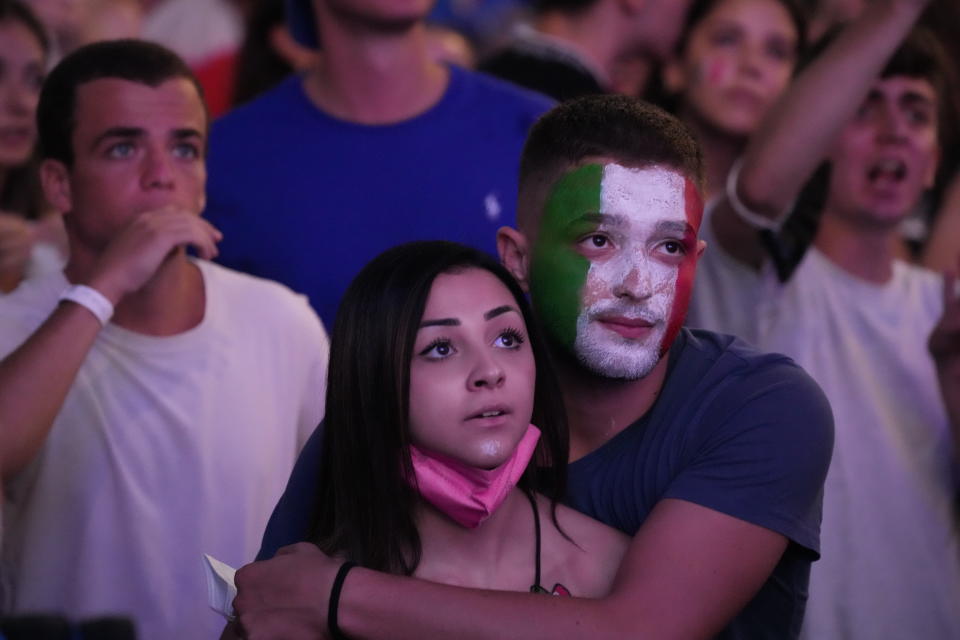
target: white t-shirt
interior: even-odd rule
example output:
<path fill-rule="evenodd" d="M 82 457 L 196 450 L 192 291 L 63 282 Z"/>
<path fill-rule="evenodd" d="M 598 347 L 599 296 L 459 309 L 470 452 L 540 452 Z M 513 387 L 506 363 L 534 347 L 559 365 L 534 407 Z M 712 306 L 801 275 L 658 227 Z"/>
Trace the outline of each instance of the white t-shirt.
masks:
<path fill-rule="evenodd" d="M 719 200 L 713 199 L 705 207 L 699 238 L 706 242 L 706 249 L 699 261 L 686 323 L 688 327 L 705 329 L 737 336 L 750 343 L 757 344 L 756 320 L 757 308 L 762 300 L 777 292 L 768 290 L 776 286 L 771 264 L 759 272 L 735 259 L 722 249 L 712 229 L 712 214 Z"/>
<path fill-rule="evenodd" d="M 141 640 L 217 638 L 225 621 L 208 608 L 201 554 L 206 552 L 236 567 L 255 557 L 268 516 L 281 493 L 302 444 L 322 417 L 328 349 L 326 333 L 304 298 L 275 283 L 241 274 L 198 260 L 206 292 L 205 316 L 197 327 L 172 337 L 147 337 L 111 324 L 102 330 L 77 377 L 38 457 L 7 486 L 2 572 L 9 588 L 4 599 L 4 612 L 58 612 L 76 620 L 116 613 L 134 618 Z M 6 355 L 30 335 L 50 314 L 67 282 L 61 272 L 28 281 L 0 302 L 0 355 Z"/>
<path fill-rule="evenodd" d="M 729 332 L 745 332 L 761 349 L 784 353 L 795 359 L 821 386 L 831 402 L 835 418 L 835 448 L 825 487 L 821 541 L 822 558 L 812 568 L 804 637 L 818 640 L 828 638 L 900 639 L 905 638 L 957 638 L 960 631 L 960 534 L 954 504 L 956 481 L 951 464 L 954 448 L 927 340 L 942 311 L 942 280 L 934 273 L 897 261 L 890 281 L 880 286 L 846 273 L 815 248 L 810 248 L 788 284 L 779 284 L 771 270 L 740 277 L 737 270 L 707 274 L 705 281 L 716 287 L 698 307 L 697 326 L 713 327 L 706 310 L 719 308 L 727 313 L 716 320 Z M 699 269 L 713 270 L 734 259 L 725 254 Z M 723 253 L 715 242 L 714 253 Z"/>

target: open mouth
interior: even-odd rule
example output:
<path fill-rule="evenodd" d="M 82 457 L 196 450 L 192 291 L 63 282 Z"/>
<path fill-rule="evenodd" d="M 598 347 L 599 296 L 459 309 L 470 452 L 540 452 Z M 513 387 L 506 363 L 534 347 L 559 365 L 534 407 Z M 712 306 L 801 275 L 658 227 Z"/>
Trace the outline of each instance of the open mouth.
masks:
<path fill-rule="evenodd" d="M 885 158 L 871 165 L 868 169 L 867 176 L 868 180 L 872 185 L 891 184 L 897 184 L 903 181 L 907 175 L 907 168 L 906 163 L 897 158 Z"/>
<path fill-rule="evenodd" d="M 501 406 L 497 406 L 493 407 L 488 407 L 468 417 L 471 420 L 480 419 L 485 419 L 498 418 L 509 414 L 510 412 L 508 408 Z"/>

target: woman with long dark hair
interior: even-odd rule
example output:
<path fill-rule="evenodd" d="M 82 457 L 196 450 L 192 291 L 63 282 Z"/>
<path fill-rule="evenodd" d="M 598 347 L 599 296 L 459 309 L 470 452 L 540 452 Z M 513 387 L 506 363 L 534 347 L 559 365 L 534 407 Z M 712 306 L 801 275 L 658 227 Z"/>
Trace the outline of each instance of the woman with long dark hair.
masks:
<path fill-rule="evenodd" d="M 563 493 L 568 440 L 561 394 L 542 337 L 518 283 L 493 258 L 473 248 L 446 242 L 417 242 L 390 249 L 368 264 L 352 283 L 340 305 L 332 336 L 323 450 L 312 539 L 323 551 L 373 569 L 466 586 L 505 590 L 529 590 L 589 597 L 603 596 L 609 588 L 628 540 L 624 535 L 557 503 Z"/>
<path fill-rule="evenodd" d="M 23 278 L 35 246 L 39 243 L 50 243 L 65 252 L 65 239 L 59 217 L 50 214 L 44 203 L 40 188 L 37 165 L 35 113 L 49 53 L 49 43 L 43 26 L 30 10 L 18 0 L 0 0 L 0 294 L 14 289 Z M 52 261 L 61 266 L 55 254 Z"/>

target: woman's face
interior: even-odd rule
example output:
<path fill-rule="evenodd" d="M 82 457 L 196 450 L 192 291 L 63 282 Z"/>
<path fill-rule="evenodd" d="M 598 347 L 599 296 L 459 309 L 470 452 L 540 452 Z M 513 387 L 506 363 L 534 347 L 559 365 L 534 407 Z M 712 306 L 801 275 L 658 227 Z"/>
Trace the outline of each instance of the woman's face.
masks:
<path fill-rule="evenodd" d="M 44 52 L 39 42 L 31 31 L 20 22 L 10 20 L 0 23 L 0 168 L 7 169 L 24 164 L 29 158 L 36 142 L 35 112 L 44 75 Z"/>
<path fill-rule="evenodd" d="M 536 368 L 523 317 L 512 294 L 498 278 L 486 270 L 472 268 L 459 272 L 440 275 L 434 280 L 416 338 L 410 369 L 410 428 L 413 443 L 421 449 L 448 457 L 474 467 L 488 469 L 498 466 L 508 459 L 527 429 L 532 415 Z"/>
<path fill-rule="evenodd" d="M 784 6 L 775 0 L 720 0 L 692 29 L 680 59 L 670 62 L 665 71 L 665 81 L 669 89 L 682 95 L 683 108 L 695 117 L 724 133 L 736 136 L 747 136 L 752 133 L 767 110 L 789 83 L 796 61 L 798 35 L 790 15 Z"/>

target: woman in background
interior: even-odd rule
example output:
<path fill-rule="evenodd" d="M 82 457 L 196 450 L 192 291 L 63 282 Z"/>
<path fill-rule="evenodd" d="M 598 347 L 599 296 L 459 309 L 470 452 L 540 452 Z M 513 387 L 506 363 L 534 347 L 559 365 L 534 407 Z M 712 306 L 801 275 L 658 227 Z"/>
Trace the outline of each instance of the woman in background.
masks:
<path fill-rule="evenodd" d="M 37 134 L 35 120 L 36 107 L 45 72 L 49 48 L 47 37 L 42 25 L 26 6 L 17 0 L 0 0 L 0 294 L 13 290 L 31 269 L 61 266 L 66 243 L 61 220 L 47 210 L 40 190 L 35 150 Z M 39 246 L 46 246 L 45 250 L 35 250 Z"/>
<path fill-rule="evenodd" d="M 675 57 L 662 71 L 662 83 L 673 103 L 673 109 L 694 131 L 703 147 L 706 171 L 706 196 L 708 200 L 720 194 L 733 163 L 742 153 L 750 136 L 756 129 L 766 112 L 788 86 L 805 45 L 805 22 L 802 12 L 793 0 L 694 0 L 687 18 L 687 24 Z"/>

